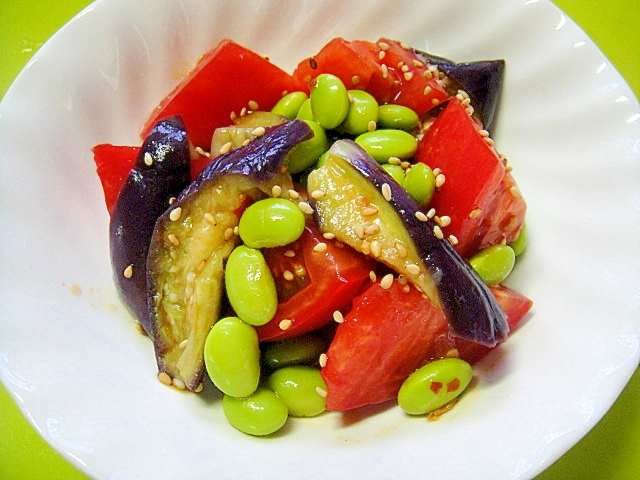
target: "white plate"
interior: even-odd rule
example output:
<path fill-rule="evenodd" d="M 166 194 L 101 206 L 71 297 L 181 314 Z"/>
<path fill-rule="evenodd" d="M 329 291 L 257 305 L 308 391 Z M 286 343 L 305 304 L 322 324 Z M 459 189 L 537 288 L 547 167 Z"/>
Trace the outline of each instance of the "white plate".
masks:
<path fill-rule="evenodd" d="M 467 2 L 463 0 L 315 2 L 101 0 L 84 11 L 39 51 L 0 104 L 0 224 L 3 230 L 0 290 L 0 378 L 41 434 L 77 466 L 95 478 L 417 478 L 529 478 L 540 472 L 578 441 L 606 412 L 638 365 L 640 337 L 640 107 L 627 85 L 582 31 L 546 0 Z M 89 148 L 98 143 L 139 144 L 138 131 L 148 113 L 200 56 L 224 37 L 233 38 L 289 70 L 334 36 L 374 40 L 384 35 L 459 61 L 505 57 L 508 71 L 494 140 L 510 160 L 529 205 L 530 247 L 509 283 L 536 301 L 528 321 L 481 370 L 478 387 L 438 422 L 406 418 L 397 407 L 346 425 L 336 413 L 292 422 L 285 432 L 268 439 L 251 438 L 234 430 L 224 420 L 217 395 L 199 397 L 167 389 L 156 380 L 151 342 L 135 332 L 132 321 L 116 297 L 108 259 L 107 216 Z"/>

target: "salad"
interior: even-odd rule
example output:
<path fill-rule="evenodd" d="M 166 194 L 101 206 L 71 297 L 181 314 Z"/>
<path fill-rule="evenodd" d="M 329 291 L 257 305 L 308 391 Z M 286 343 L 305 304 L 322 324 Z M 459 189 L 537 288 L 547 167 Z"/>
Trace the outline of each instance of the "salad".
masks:
<path fill-rule="evenodd" d="M 505 63 L 497 60 L 459 64 L 386 38 L 373 42 L 335 38 L 289 74 L 255 53 L 228 39 L 212 49 L 152 113 L 142 129 L 142 146 L 96 145 L 93 152 L 110 216 L 110 245 L 114 279 L 118 292 L 154 345 L 160 382 L 197 393 L 208 378 L 223 394 L 223 412 L 233 426 L 252 435 L 269 435 L 283 426 L 289 416 L 315 416 L 327 410 L 342 411 L 394 400 L 409 414 L 435 417 L 453 405 L 473 379 L 472 365 L 504 341 L 531 308 L 531 300 L 503 284 L 526 245 L 525 204 L 505 157 L 498 152 L 491 136 Z"/>

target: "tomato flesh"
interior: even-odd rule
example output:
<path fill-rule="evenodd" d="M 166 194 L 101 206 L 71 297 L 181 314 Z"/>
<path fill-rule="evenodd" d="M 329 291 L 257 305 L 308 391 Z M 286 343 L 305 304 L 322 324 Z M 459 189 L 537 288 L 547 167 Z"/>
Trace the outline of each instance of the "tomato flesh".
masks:
<path fill-rule="evenodd" d="M 275 316 L 270 322 L 257 328 L 260 341 L 275 341 L 300 335 L 320 328 L 332 321 L 334 311 L 346 312 L 350 308 L 353 297 L 359 293 L 370 280 L 369 274 L 374 266 L 371 259 L 345 246 L 341 247 L 332 242 L 327 242 L 313 224 L 308 222 L 300 238 L 292 244 L 282 247 L 264 249 L 264 255 L 275 279 L 278 291 L 279 303 Z M 319 244 L 326 244 L 326 250 L 322 251 L 313 250 Z M 286 329 L 281 328 L 282 320 L 289 320 Z"/>
<path fill-rule="evenodd" d="M 260 110 L 270 110 L 281 97 L 283 93 L 304 89 L 293 77 L 261 56 L 230 40 L 226 39 L 200 59 L 196 66 L 153 111 L 141 131 L 144 138 L 159 119 L 176 114 L 182 115 L 191 143 L 209 151 L 213 133 L 216 128 L 229 125 L 231 112 L 240 114 L 241 110 L 248 107 L 250 101 L 256 102 Z"/>

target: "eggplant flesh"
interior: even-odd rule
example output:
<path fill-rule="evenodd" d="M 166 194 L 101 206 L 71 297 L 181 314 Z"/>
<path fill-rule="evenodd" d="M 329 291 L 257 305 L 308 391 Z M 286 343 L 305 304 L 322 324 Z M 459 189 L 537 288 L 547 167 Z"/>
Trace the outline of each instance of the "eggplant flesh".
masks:
<path fill-rule="evenodd" d="M 271 194 L 274 185 L 279 185 L 284 193 L 294 186 L 285 164 L 287 154 L 295 145 L 311 136 L 312 132 L 304 122 L 295 120 L 267 129 L 265 134 L 243 147 L 218 157 L 208 164 L 199 176 L 177 198 L 170 207 L 158 220 L 152 236 L 147 265 L 148 300 L 155 353 L 161 380 L 182 389 L 198 390 L 204 368 L 204 345 L 207 334 L 219 316 L 223 297 L 224 263 L 238 241 L 234 230 L 244 207 L 252 201 Z"/>
<path fill-rule="evenodd" d="M 451 60 L 422 51 L 414 49 L 415 54 L 428 64 L 435 65 L 450 78 L 454 81 L 453 90 L 463 89 L 469 96 L 476 113 L 483 124 L 483 128 L 491 132 L 495 124 L 496 112 L 503 83 L 505 68 L 505 61 L 501 59 L 458 63 Z"/>
<path fill-rule="evenodd" d="M 115 285 L 119 295 L 146 333 L 151 334 L 147 299 L 146 266 L 148 249 L 156 220 L 168 207 L 170 199 L 180 193 L 189 184 L 190 158 L 189 142 L 184 124 L 180 117 L 170 117 L 159 122 L 151 131 L 143 143 L 133 168 L 125 181 L 115 204 L 109 227 L 110 253 Z"/>
<path fill-rule="evenodd" d="M 315 202 L 316 217 L 322 231 L 336 234 L 336 239 L 366 253 L 371 254 L 419 287 L 435 305 L 443 309 L 453 333 L 462 338 L 491 347 L 506 339 L 509 330 L 504 312 L 489 289 L 468 264 L 455 250 L 449 241 L 436 234 L 437 226 L 433 220 L 427 218 L 407 192 L 398 184 L 360 147 L 350 140 L 341 140 L 334 143 L 324 166 L 311 173 L 308 180 L 308 191 L 319 189 L 326 194 Z M 378 226 L 367 229 L 372 223 Z"/>

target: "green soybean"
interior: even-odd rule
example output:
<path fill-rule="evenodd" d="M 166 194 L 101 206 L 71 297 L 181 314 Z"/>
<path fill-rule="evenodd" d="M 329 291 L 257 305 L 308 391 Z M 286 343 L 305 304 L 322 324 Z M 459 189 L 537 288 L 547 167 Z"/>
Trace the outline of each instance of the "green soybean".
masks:
<path fill-rule="evenodd" d="M 263 325 L 273 318 L 277 308 L 278 303 L 276 285 L 270 270 L 260 250 L 251 248 L 241 244 L 233 250 L 227 261 L 225 272 L 225 286 L 228 299 L 237 316 L 248 324 L 256 326 Z"/>
<path fill-rule="evenodd" d="M 431 168 L 427 165 L 423 163 L 418 162 L 411 166 L 405 173 L 405 178 L 403 184 L 402 184 L 405 189 L 420 206 L 424 206 L 428 205 L 432 198 L 436 188 L 435 181 L 435 176 Z"/>
<path fill-rule="evenodd" d="M 471 266 L 487 285 L 494 285 L 502 283 L 508 276 L 511 272 L 515 264 L 515 251 L 508 245 L 497 244 L 483 249 L 478 252 L 469 259 Z"/>
<path fill-rule="evenodd" d="M 428 363 L 411 374 L 403 383 L 398 393 L 398 405 L 407 413 L 413 415 L 423 415 L 442 407 L 455 399 L 466 389 L 473 377 L 472 367 L 466 362 L 458 358 L 445 358 Z"/>
<path fill-rule="evenodd" d="M 260 377 L 260 354 L 258 337 L 256 329 L 235 317 L 227 317 L 217 321 L 208 334 L 204 346 L 204 361 L 207 372 L 213 383 L 224 393 L 231 396 L 244 397 L 253 393 L 258 386 Z"/>
<path fill-rule="evenodd" d="M 381 166 L 398 184 L 403 185 L 405 178 L 405 171 L 400 165 L 396 165 L 387 163 L 383 163 Z"/>
<path fill-rule="evenodd" d="M 316 78 L 315 85 L 311 88 L 310 97 L 310 103 L 313 119 L 319 123 L 324 129 L 333 129 L 339 126 L 343 122 L 347 115 L 349 108 L 349 100 L 347 90 L 342 81 L 335 75 L 325 73 L 320 75 Z"/>
<path fill-rule="evenodd" d="M 289 366 L 277 370 L 269 376 L 267 386 L 277 394 L 284 402 L 287 406 L 290 415 L 296 417 L 310 417 L 318 415 L 325 411 L 326 403 L 326 385 L 321 376 L 319 369 L 307 366 Z"/>
<path fill-rule="evenodd" d="M 297 205 L 288 199 L 278 198 L 265 198 L 250 205 L 243 213 L 239 221 L 238 230 L 239 235 L 246 246 L 254 248 L 274 247 L 286 245 L 298 239 L 304 230 L 305 222 L 304 214 Z"/>
<path fill-rule="evenodd" d="M 518 256 L 523 253 L 526 248 L 527 241 L 527 237 L 526 224 L 523 224 L 517 236 L 509 245 L 514 251 L 515 255 Z"/>
<path fill-rule="evenodd" d="M 224 415 L 232 426 L 245 433 L 256 436 L 263 436 L 271 434 L 279 430 L 286 423 L 288 416 L 288 410 L 286 404 L 272 391 L 264 387 L 260 387 L 252 394 L 246 397 L 240 398 L 236 398 L 228 395 L 224 395 L 222 403 Z"/>
<path fill-rule="evenodd" d="M 355 142 L 359 145 L 373 158 L 379 163 L 386 163 L 392 156 L 401 159 L 411 158 L 416 152 L 418 143 L 416 138 L 409 133 L 402 130 L 388 129 L 382 129 L 364 133 L 355 138 Z"/>
<path fill-rule="evenodd" d="M 301 120 L 305 120 L 314 121 L 313 113 L 311 109 L 311 101 L 308 97 L 301 105 L 297 113 L 296 118 Z"/>
<path fill-rule="evenodd" d="M 287 158 L 287 163 L 290 173 L 294 174 L 301 172 L 316 163 L 322 154 L 328 150 L 328 140 L 324 129 L 316 121 L 310 120 L 304 120 L 314 133 L 313 137 L 298 144 L 292 149 Z"/>
<path fill-rule="evenodd" d="M 303 335 L 267 344 L 263 351 L 261 359 L 263 366 L 269 370 L 297 364 L 312 364 L 318 361 L 320 354 L 324 352 L 326 348 L 326 341 L 319 335 L 315 333 L 310 333 Z"/>
<path fill-rule="evenodd" d="M 362 90 L 349 90 L 348 94 L 350 102 L 346 117 L 340 127 L 342 131 L 350 135 L 358 135 L 376 128 L 378 117 L 378 104 L 375 98 L 370 94 Z"/>
<path fill-rule="evenodd" d="M 281 115 L 291 120 L 295 119 L 302 105 L 309 97 L 305 92 L 291 92 L 280 99 L 272 109 L 271 112 Z"/>
<path fill-rule="evenodd" d="M 405 106 L 393 104 L 386 104 L 384 105 L 380 105 L 378 111 L 378 123 L 380 128 L 391 129 L 398 129 L 408 131 L 410 131 L 417 127 L 419 123 L 419 117 L 415 111 Z"/>

